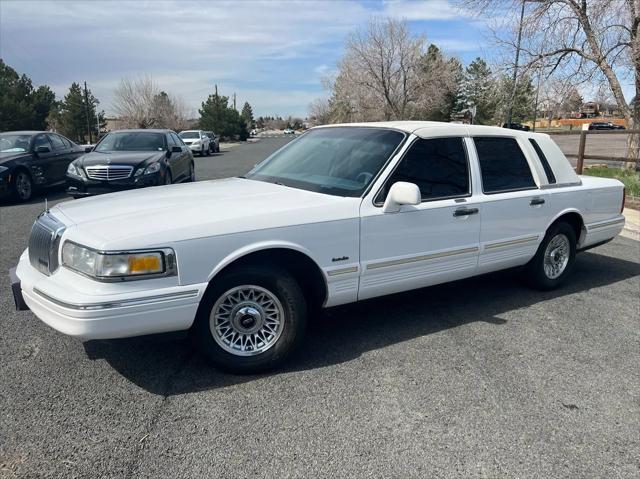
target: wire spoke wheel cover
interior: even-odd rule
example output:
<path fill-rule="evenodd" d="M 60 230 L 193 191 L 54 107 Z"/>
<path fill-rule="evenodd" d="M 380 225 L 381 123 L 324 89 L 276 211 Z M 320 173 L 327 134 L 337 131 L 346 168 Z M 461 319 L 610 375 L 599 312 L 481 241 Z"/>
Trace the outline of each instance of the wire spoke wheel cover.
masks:
<path fill-rule="evenodd" d="M 545 250 L 543 267 L 544 266 L 544 274 L 550 279 L 555 279 L 562 275 L 568 265 L 570 256 L 570 243 L 568 237 L 560 232 L 550 240 Z"/>
<path fill-rule="evenodd" d="M 217 344 L 225 351 L 237 356 L 253 356 L 263 353 L 276 344 L 283 331 L 284 323 L 284 312 L 281 302 L 273 293 L 262 287 L 254 285 L 241 285 L 228 290 L 219 297 L 211 311 L 209 321 L 210 331 Z"/>
<path fill-rule="evenodd" d="M 16 179 L 16 188 L 18 194 L 21 199 L 28 199 L 31 194 L 31 183 L 28 177 L 23 173 L 19 173 Z"/>

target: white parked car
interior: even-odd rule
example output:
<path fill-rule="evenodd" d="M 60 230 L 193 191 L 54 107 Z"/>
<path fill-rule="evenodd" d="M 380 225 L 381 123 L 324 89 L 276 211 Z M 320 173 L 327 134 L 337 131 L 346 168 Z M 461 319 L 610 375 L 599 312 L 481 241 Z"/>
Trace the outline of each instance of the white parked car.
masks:
<path fill-rule="evenodd" d="M 288 135 L 295 135 L 295 131 L 294 130 L 290 128 L 287 128 L 283 130 L 283 134 Z"/>
<path fill-rule="evenodd" d="M 211 150 L 210 147 L 210 139 L 206 132 L 201 130 L 186 130 L 179 133 L 179 136 L 182 140 L 190 149 L 193 153 L 197 153 L 201 156 L 209 155 Z"/>
<path fill-rule="evenodd" d="M 623 186 L 618 180 L 577 176 L 564 155 L 548 135 L 491 127 L 422 122 L 391 122 L 316 127 L 282 148 L 243 177 L 131 191 L 59 204 L 37 218 L 12 281 L 16 302 L 59 331 L 83 338 L 112 338 L 186 330 L 218 367 L 241 372 L 261 371 L 279 364 L 303 337 L 309 308 L 333 306 L 519 266 L 531 284 L 544 290 L 561 286 L 573 267 L 576 252 L 610 241 L 623 229 Z"/>

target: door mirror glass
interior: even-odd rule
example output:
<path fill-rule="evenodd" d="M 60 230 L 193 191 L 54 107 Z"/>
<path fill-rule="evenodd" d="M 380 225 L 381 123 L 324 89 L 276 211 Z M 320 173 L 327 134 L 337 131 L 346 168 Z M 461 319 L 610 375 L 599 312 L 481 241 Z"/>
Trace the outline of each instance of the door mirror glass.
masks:
<path fill-rule="evenodd" d="M 180 146 L 174 146 L 171 148 L 171 152 L 178 153 L 182 152 L 182 150 Z"/>
<path fill-rule="evenodd" d="M 89 153 L 89 152 L 93 151 L 94 147 L 92 146 L 88 146 L 84 148 L 85 153 Z"/>
<path fill-rule="evenodd" d="M 45 146 L 37 146 L 35 150 L 36 153 L 48 153 L 52 150 L 49 147 Z"/>
<path fill-rule="evenodd" d="M 396 182 L 391 187 L 383 207 L 383 213 L 394 213 L 399 211 L 402 205 L 417 205 L 421 203 L 421 194 L 417 185 L 413 183 L 403 182 Z"/>

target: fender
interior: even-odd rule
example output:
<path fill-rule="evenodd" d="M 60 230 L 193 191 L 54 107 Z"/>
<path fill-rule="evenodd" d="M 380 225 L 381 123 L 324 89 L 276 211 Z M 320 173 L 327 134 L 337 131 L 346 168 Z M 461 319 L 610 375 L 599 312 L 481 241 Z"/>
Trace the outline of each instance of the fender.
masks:
<path fill-rule="evenodd" d="M 270 249 L 290 249 L 301 253 L 305 255 L 313 261 L 323 273 L 326 283 L 326 277 L 323 268 L 320 267 L 308 249 L 296 243 L 286 241 L 270 240 L 246 245 L 232 252 L 222 259 L 208 276 L 207 282 L 209 282 L 221 271 L 226 267 L 235 261 L 254 252 Z"/>
<path fill-rule="evenodd" d="M 581 218 L 582 222 L 582 226 L 580 235 L 577 239 L 577 245 L 580 245 L 583 239 L 585 233 L 585 229 L 584 227 L 585 223 L 583 213 L 576 208 L 567 208 L 562 210 L 555 215 L 547 224 L 543 233 L 543 236 L 551 225 L 560 218 L 560 217 L 569 213 L 575 213 Z"/>

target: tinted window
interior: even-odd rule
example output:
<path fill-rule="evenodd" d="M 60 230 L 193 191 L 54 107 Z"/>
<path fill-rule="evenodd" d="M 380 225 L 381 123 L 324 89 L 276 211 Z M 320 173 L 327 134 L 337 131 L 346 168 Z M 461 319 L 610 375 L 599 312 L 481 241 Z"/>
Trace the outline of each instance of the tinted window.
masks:
<path fill-rule="evenodd" d="M 552 170 L 544 153 L 538 144 L 534 139 L 529 139 L 536 152 L 539 158 L 544 170 L 548 180 L 549 184 L 556 184 L 556 179 Z"/>
<path fill-rule="evenodd" d="M 474 141 L 478 156 L 482 175 L 483 191 L 487 193 L 532 188 L 536 187 L 528 164 L 515 138 L 493 137 L 475 137 Z"/>
<path fill-rule="evenodd" d="M 48 135 L 51 142 L 54 150 L 62 150 L 67 148 L 63 141 L 62 140 L 58 135 Z"/>
<path fill-rule="evenodd" d="M 167 139 L 168 147 L 170 148 L 174 146 L 177 146 L 174 139 L 173 138 L 171 134 L 167 134 Z"/>
<path fill-rule="evenodd" d="M 165 151 L 165 135 L 161 133 L 131 131 L 133 132 L 116 132 L 107 134 L 94 149 L 97 151 Z"/>
<path fill-rule="evenodd" d="M 451 197 L 463 196 L 469 194 L 469 180 L 468 163 L 462 139 L 452 137 L 416 141 L 405 155 L 401 162 L 387 183 L 383 192 L 377 199 L 378 203 L 384 201 L 389 189 L 395 182 L 402 181 L 413 183 L 419 187 L 423 201 Z"/>
<path fill-rule="evenodd" d="M 58 137 L 63 141 L 63 142 L 66 148 L 71 148 L 72 146 L 72 142 L 65 137 L 61 136 Z"/>
<path fill-rule="evenodd" d="M 35 150 L 39 147 L 46 147 L 50 149 L 52 148 L 50 143 L 46 136 L 44 135 L 37 135 L 34 140 L 33 149 Z"/>
<path fill-rule="evenodd" d="M 177 134 L 173 133 L 170 134 L 176 145 L 177 146 L 184 146 L 184 144 Z"/>

